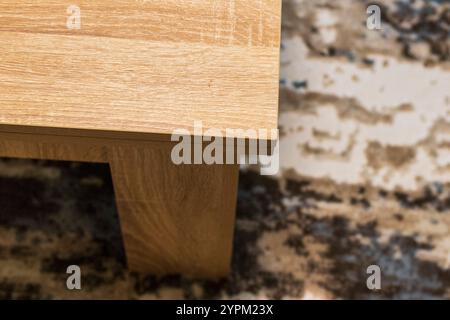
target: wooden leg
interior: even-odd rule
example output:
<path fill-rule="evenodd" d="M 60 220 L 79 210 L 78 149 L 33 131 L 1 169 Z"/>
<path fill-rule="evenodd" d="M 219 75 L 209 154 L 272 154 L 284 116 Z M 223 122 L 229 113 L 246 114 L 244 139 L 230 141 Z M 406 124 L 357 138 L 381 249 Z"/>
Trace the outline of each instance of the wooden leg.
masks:
<path fill-rule="evenodd" d="M 170 161 L 171 143 L 164 142 L 141 145 L 119 145 L 112 148 L 110 156 L 110 163 L 116 199 L 129 268 L 135 271 L 158 274 L 181 273 L 187 275 L 205 277 L 218 277 L 228 275 L 231 257 L 237 192 L 238 165 L 175 165 Z"/>

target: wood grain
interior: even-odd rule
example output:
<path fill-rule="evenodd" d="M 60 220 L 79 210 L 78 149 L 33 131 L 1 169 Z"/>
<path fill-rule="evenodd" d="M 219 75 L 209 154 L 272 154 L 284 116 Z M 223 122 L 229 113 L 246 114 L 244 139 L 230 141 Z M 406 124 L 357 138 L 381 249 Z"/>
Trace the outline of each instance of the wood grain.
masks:
<path fill-rule="evenodd" d="M 84 137 L 64 137 L 0 132 L 0 157 L 10 157 L 110 163 L 116 200 L 129 269 L 143 273 L 160 274 L 180 273 L 203 278 L 211 278 L 224 276 L 229 272 L 231 256 L 237 193 L 238 165 L 192 165 L 176 166 L 170 162 L 170 154 L 173 143 L 156 141 L 138 142 L 131 140 L 104 139 Z"/>
<path fill-rule="evenodd" d="M 84 138 L 49 135 L 14 133 L 6 133 L 0 131 L 0 157 L 17 158 L 26 158 L 46 160 L 53 160 L 72 161 L 85 162 L 108 163 L 109 159 L 110 148 L 114 145 L 113 140 L 109 140 L 83 137 Z"/>
<path fill-rule="evenodd" d="M 194 120 L 202 120 L 205 128 L 273 129 L 277 127 L 280 1 L 259 0 L 225 1 L 80 1 L 82 25 L 80 30 L 70 30 L 65 27 L 67 5 L 72 4 L 64 1 L 23 1 L 19 3 L 0 0 L 0 125 L 34 126 L 48 128 L 66 128 L 104 131 L 170 134 L 174 128 L 192 129 Z"/>
<path fill-rule="evenodd" d="M 230 268 L 237 193 L 238 165 L 186 165 L 178 166 L 171 164 L 167 165 L 167 158 L 170 153 L 169 143 L 162 143 L 156 148 L 122 146 L 113 150 L 113 159 L 111 163 L 112 173 L 116 194 L 116 202 L 118 207 L 129 267 L 133 270 L 158 274 L 182 273 L 186 275 L 207 278 L 226 276 Z"/>
<path fill-rule="evenodd" d="M 28 0 L 0 0 L 0 31 L 7 31 L 35 33 L 98 36 L 171 42 L 195 42 L 215 45 L 234 46 L 261 46 L 279 48 L 281 1 L 275 0 L 134 0 L 105 0 L 101 1 L 83 0 L 42 0 L 38 1 Z M 66 28 L 66 11 L 69 5 L 76 5 L 81 9 L 82 17 L 82 26 L 80 30 L 71 30 Z"/>

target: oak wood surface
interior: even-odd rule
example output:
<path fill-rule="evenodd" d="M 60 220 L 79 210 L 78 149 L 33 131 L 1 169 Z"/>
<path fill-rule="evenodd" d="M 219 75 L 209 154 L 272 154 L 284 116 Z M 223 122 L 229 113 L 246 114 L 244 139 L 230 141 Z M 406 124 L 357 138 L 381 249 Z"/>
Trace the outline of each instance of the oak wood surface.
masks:
<path fill-rule="evenodd" d="M 201 120 L 205 129 L 212 128 L 272 129 L 277 127 L 279 34 L 281 0 L 250 0 L 194 1 L 190 0 L 148 1 L 77 1 L 81 11 L 81 30 L 66 29 L 67 8 L 73 1 L 18 1 L 0 0 L 0 127 L 9 125 L 90 130 L 94 134 L 101 132 L 170 134 L 176 128 L 191 129 L 195 120 Z"/>
<path fill-rule="evenodd" d="M 0 31 L 56 34 L 97 36 L 186 43 L 193 42 L 230 46 L 261 46 L 279 48 L 279 42 L 281 1 L 277 0 L 96 0 L 38 0 L 1 0 L 0 5 Z M 76 5 L 81 9 L 82 21 L 82 26 L 80 30 L 71 30 L 66 27 L 67 8 L 71 5 Z"/>

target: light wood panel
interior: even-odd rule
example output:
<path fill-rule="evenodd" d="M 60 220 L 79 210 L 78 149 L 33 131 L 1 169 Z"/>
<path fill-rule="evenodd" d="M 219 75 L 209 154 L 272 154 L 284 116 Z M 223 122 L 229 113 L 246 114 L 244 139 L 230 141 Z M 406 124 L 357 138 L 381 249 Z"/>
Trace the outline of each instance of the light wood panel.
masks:
<path fill-rule="evenodd" d="M 0 31 L 15 31 L 35 33 L 99 36 L 160 41 L 181 42 L 197 42 L 215 45 L 234 46 L 261 46 L 278 48 L 279 44 L 281 1 L 277 0 L 99 0 L 38 0 L 0 0 Z M 67 9 L 70 5 L 76 5 L 81 9 L 82 19 L 82 28 L 77 30 L 66 29 Z"/>
<path fill-rule="evenodd" d="M 65 25 L 68 1 L 24 1 L 18 2 L 0 0 L 0 125 L 34 126 L 52 128 L 65 128 L 106 131 L 169 134 L 176 128 L 191 129 L 195 120 L 202 120 L 205 128 L 273 129 L 277 127 L 280 1 L 257 0 L 235 1 L 83 1 L 79 2 L 82 25 L 80 30 L 68 30 Z"/>

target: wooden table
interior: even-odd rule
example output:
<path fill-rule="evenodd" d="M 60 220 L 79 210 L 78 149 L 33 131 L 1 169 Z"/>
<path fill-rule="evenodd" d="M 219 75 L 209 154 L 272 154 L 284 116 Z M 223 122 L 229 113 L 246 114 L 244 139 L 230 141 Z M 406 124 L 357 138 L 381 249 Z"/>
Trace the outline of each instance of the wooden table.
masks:
<path fill-rule="evenodd" d="M 111 170 L 129 268 L 136 271 L 162 274 L 179 272 L 193 276 L 214 277 L 227 275 L 230 264 L 239 165 L 175 165 L 169 159 L 174 143 L 170 139 L 171 133 L 178 128 L 193 131 L 194 121 L 202 121 L 204 129 L 213 128 L 272 129 L 277 127 L 278 84 L 281 0 L 163 0 L 141 1 L 110 0 L 98 1 L 86 0 L 60 1 L 52 0 L 32 1 L 0 0 L 0 156 L 109 163 Z M 75 14 L 80 27 L 71 28 Z"/>

